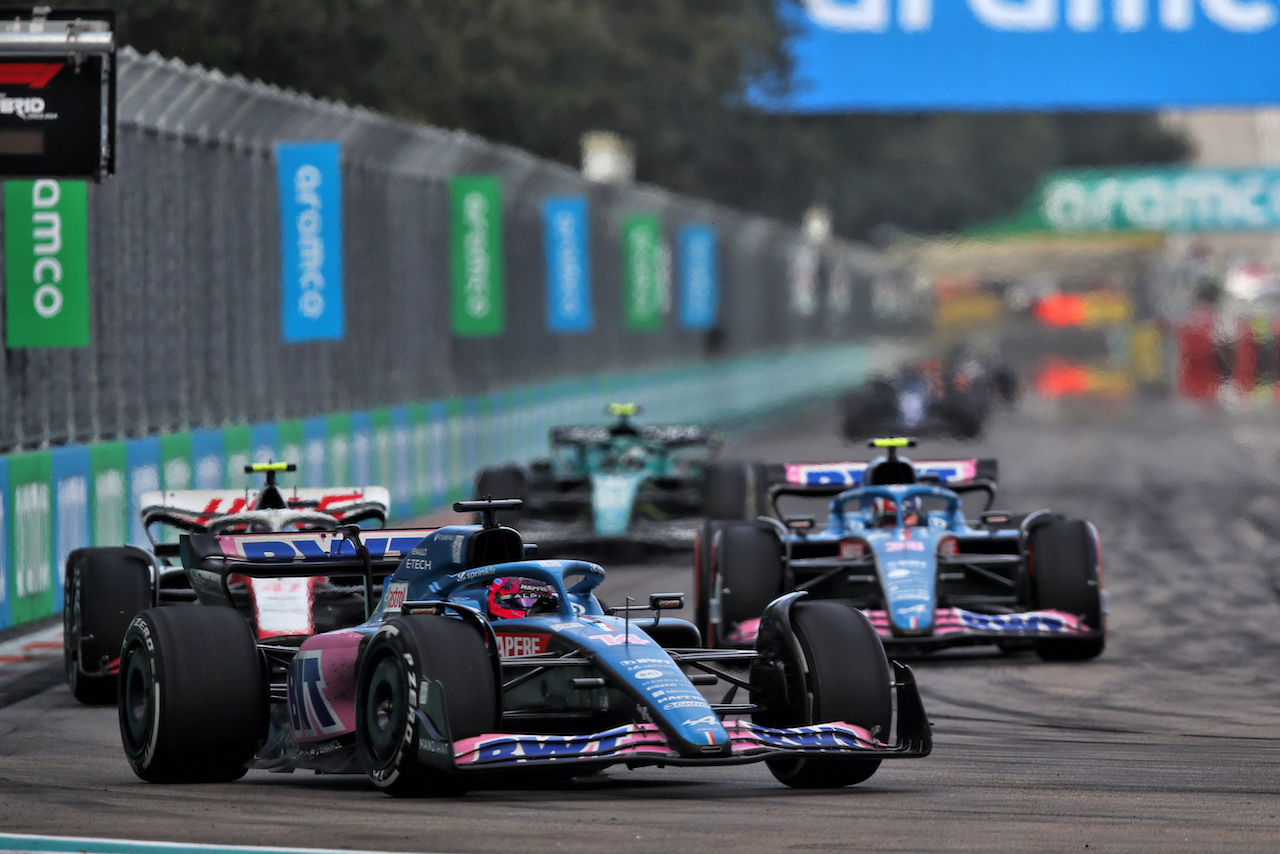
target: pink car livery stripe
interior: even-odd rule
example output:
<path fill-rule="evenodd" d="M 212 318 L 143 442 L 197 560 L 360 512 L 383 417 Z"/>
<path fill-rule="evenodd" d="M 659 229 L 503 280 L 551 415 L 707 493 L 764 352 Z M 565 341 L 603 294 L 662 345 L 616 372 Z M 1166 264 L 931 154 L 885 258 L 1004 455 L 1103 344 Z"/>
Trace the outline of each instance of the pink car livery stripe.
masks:
<path fill-rule="evenodd" d="M 1056 610 L 1033 611 L 1010 614 L 987 614 L 968 611 L 958 608 L 936 609 L 933 636 L 941 636 L 958 634 L 1026 637 L 1052 635 L 1071 635 L 1088 633 L 1092 630 L 1075 615 Z M 864 612 L 877 632 L 883 637 L 892 637 L 889 617 L 884 610 L 872 610 Z"/>
<path fill-rule="evenodd" d="M 302 645 L 290 666 L 287 679 L 290 722 L 295 739 L 301 743 L 326 740 L 355 731 L 356 660 L 360 642 L 366 635 L 352 631 L 338 631 L 308 638 Z"/>
<path fill-rule="evenodd" d="M 472 767 L 527 763 L 542 760 L 624 760 L 628 758 L 677 759 L 681 754 L 669 744 L 665 734 L 655 725 L 646 723 L 621 726 L 594 734 L 571 736 L 503 734 L 487 734 L 460 740 L 454 745 L 455 764 Z M 830 754 L 883 749 L 887 746 L 875 738 L 865 728 L 844 722 L 838 722 L 790 728 L 770 728 L 743 721 L 725 721 L 724 726 L 730 737 L 731 755 L 737 757 L 786 753 Z"/>
<path fill-rule="evenodd" d="M 787 483 L 799 485 L 817 485 L 842 484 L 852 487 L 860 485 L 868 462 L 834 462 L 830 463 L 790 463 L 785 465 Z M 938 477 L 943 483 L 969 481 L 977 476 L 977 459 L 966 460 L 914 461 L 913 466 L 918 474 L 928 474 Z"/>

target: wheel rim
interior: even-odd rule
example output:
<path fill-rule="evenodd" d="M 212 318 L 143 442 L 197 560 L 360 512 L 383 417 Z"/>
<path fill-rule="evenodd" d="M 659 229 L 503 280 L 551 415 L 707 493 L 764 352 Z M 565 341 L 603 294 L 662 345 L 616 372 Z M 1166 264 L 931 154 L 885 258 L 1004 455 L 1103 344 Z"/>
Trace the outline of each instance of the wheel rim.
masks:
<path fill-rule="evenodd" d="M 393 755 L 403 735 L 406 713 L 406 689 L 397 661 L 393 656 L 387 655 L 380 660 L 371 675 L 365 707 L 365 730 L 371 752 L 380 761 L 386 761 Z"/>
<path fill-rule="evenodd" d="M 146 655 L 136 646 L 127 650 L 123 691 L 123 714 L 130 743 L 129 747 L 136 753 L 145 745 L 155 717 L 154 685 Z"/>

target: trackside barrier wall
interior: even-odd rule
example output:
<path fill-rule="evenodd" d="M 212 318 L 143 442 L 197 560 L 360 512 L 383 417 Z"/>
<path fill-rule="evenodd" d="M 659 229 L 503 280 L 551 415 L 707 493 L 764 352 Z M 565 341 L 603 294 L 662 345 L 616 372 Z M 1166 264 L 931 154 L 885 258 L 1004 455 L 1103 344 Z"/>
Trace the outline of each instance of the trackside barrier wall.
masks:
<path fill-rule="evenodd" d="M 57 448 L 0 457 L 0 543 L 8 557 L 0 590 L 0 629 L 42 618 L 62 610 L 61 568 L 71 550 L 89 544 L 146 543 L 138 518 L 137 496 L 150 489 L 249 488 L 255 479 L 242 473 L 245 462 L 272 460 L 297 461 L 296 486 L 379 484 L 391 489 L 394 517 L 403 520 L 469 496 L 472 475 L 479 467 L 507 460 L 526 460 L 547 453 L 547 430 L 554 424 L 600 422 L 604 401 L 625 400 L 641 403 L 646 421 L 673 422 L 694 420 L 729 425 L 844 389 L 866 374 L 873 356 L 864 346 L 846 344 L 786 355 L 768 355 L 652 371 L 570 378 L 475 396 L 438 399 L 385 408 Z"/>

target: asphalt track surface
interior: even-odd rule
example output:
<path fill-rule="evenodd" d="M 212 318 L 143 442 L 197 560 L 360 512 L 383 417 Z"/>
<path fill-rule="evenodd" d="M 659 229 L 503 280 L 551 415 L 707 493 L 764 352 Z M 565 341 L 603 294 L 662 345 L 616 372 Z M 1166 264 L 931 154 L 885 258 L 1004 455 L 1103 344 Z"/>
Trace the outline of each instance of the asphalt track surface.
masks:
<path fill-rule="evenodd" d="M 1280 409 L 1209 413 L 1173 404 L 1072 411 L 1027 402 L 1018 412 L 999 415 L 979 444 L 928 443 L 917 456 L 1000 455 L 1003 506 L 1022 511 L 1044 506 L 1094 519 L 1102 536 L 1110 612 L 1108 649 L 1097 661 L 1046 665 L 1030 655 L 964 654 L 914 663 L 935 734 L 935 753 L 924 760 L 885 762 L 871 781 L 845 790 L 797 792 L 778 785 L 762 764 L 727 768 L 615 770 L 560 786 L 487 788 L 450 801 L 400 801 L 378 794 L 363 778 L 253 773 L 231 785 L 157 787 L 136 780 L 122 756 L 114 710 L 78 706 L 46 665 L 8 672 L 0 723 L 0 831 L 189 842 L 403 851 L 601 852 L 660 851 L 1037 851 L 1184 852 L 1280 850 L 1280 623 L 1276 592 L 1280 547 Z M 835 439 L 832 412 L 781 426 L 731 444 L 730 454 L 774 460 L 833 460 L 864 455 Z M 683 556 L 615 568 L 602 589 L 608 599 L 690 587 L 689 558 Z"/>

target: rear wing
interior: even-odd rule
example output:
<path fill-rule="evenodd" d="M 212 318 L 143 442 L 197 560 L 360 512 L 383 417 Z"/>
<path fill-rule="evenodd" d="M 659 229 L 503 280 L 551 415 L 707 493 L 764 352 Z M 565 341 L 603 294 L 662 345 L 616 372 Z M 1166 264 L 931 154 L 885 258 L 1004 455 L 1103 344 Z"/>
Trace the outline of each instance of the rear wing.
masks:
<path fill-rule="evenodd" d="M 643 425 L 636 428 L 637 434 L 641 439 L 671 447 L 717 444 L 722 438 L 718 430 L 704 425 L 688 424 Z M 606 443 L 613 435 L 609 427 L 601 425 L 554 426 L 550 432 L 550 440 L 553 445 L 588 445 Z"/>
<path fill-rule="evenodd" d="M 264 509 L 257 506 L 265 491 L 254 493 L 244 490 L 158 490 L 145 492 L 140 496 L 141 516 L 144 528 L 154 524 L 163 524 L 194 533 L 203 533 L 210 522 L 221 517 Z M 390 509 L 390 491 L 382 486 L 362 487 L 303 488 L 278 491 L 278 496 L 284 505 L 281 509 L 318 512 L 340 521 L 376 521 L 384 524 Z"/>
<path fill-rule="evenodd" d="M 795 486 L 839 486 L 843 490 L 861 485 L 868 462 L 835 462 L 831 463 L 788 463 L 783 465 L 783 484 Z M 994 486 L 998 481 L 998 460 L 994 458 L 925 461 L 912 461 L 919 480 L 935 480 L 942 485 L 948 486 L 980 480 L 988 481 Z"/>
<path fill-rule="evenodd" d="M 357 536 L 355 527 L 349 526 L 337 531 L 291 532 L 216 535 L 197 533 L 185 534 L 180 538 L 179 553 L 193 588 L 202 604 L 232 606 L 229 577 L 237 575 L 259 578 L 289 578 L 352 575 L 364 576 L 366 584 L 366 611 L 372 606 L 372 579 L 391 574 L 418 544 L 437 528 L 395 529 L 363 532 Z"/>

